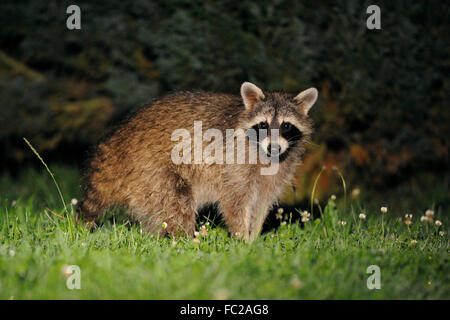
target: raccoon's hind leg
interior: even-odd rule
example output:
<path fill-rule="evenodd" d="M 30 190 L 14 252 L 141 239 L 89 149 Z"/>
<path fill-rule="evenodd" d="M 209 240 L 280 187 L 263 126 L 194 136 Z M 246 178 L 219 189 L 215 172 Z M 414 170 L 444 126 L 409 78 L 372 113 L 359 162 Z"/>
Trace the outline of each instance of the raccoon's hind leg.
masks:
<path fill-rule="evenodd" d="M 104 197 L 97 191 L 92 187 L 85 190 L 84 195 L 77 208 L 76 207 L 77 217 L 77 221 L 83 223 L 87 228 L 94 229 L 97 225 L 100 219 L 108 208 L 109 207 L 105 201 Z"/>
<path fill-rule="evenodd" d="M 76 209 L 77 213 L 77 221 L 82 222 L 84 226 L 88 227 L 90 229 L 94 229 L 97 225 L 106 208 L 99 206 L 96 202 L 89 199 L 83 199 Z"/>
<path fill-rule="evenodd" d="M 176 237 L 181 236 L 189 237 L 194 235 L 196 218 L 196 213 L 192 205 L 192 201 L 185 198 L 167 197 L 161 204 L 153 209 L 150 214 L 140 215 L 132 215 L 135 217 L 137 216 L 137 220 L 141 222 L 142 227 L 148 232 L 153 234 L 157 234 L 162 237 L 168 235 Z"/>
<path fill-rule="evenodd" d="M 152 185 L 152 189 L 145 189 L 133 199 L 136 205 L 130 204 L 132 211 L 132 216 L 137 220 L 141 222 L 143 228 L 148 232 L 162 236 L 168 235 L 175 236 L 194 236 L 196 221 L 196 210 L 191 188 L 180 176 L 174 173 L 166 173 L 161 181 L 164 181 L 164 188 L 156 188 Z"/>

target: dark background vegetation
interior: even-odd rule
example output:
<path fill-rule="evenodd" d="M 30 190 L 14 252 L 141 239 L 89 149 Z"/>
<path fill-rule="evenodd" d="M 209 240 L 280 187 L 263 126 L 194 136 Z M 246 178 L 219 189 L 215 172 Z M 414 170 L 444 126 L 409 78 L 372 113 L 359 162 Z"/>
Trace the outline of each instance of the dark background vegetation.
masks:
<path fill-rule="evenodd" d="M 450 5 L 447 1 L 176 1 L 2 1 L 0 5 L 0 163 L 4 174 L 15 176 L 31 164 L 39 164 L 21 138 L 26 136 L 49 163 L 63 162 L 79 166 L 89 148 L 105 131 L 131 111 L 169 92 L 181 90 L 200 90 L 237 93 L 242 81 L 251 81 L 266 90 L 284 90 L 293 94 L 312 86 L 319 88 L 320 98 L 311 115 L 317 125 L 314 140 L 298 176 L 296 196 L 288 192 L 285 198 L 287 202 L 308 197 L 314 179 L 322 166 L 337 166 L 343 173 L 351 190 L 356 187 L 377 199 L 395 198 L 412 205 L 449 207 L 449 126 L 450 60 L 449 27 Z M 317 196 L 324 197 L 341 189 L 334 170 L 326 170 L 319 183 Z M 66 7 L 71 4 L 80 5 L 82 30 L 66 29 Z M 368 30 L 366 9 L 371 3 L 381 6 L 382 30 Z"/>

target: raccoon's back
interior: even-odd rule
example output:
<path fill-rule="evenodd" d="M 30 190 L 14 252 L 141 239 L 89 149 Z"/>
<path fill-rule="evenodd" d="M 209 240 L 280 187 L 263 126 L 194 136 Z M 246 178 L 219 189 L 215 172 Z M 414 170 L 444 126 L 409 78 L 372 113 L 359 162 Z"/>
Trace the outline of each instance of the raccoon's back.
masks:
<path fill-rule="evenodd" d="M 193 127 L 194 121 L 202 121 L 203 129 L 214 128 L 221 130 L 224 129 L 232 128 L 236 125 L 240 115 L 245 109 L 240 98 L 234 95 L 207 93 L 196 93 L 184 92 L 166 96 L 139 111 L 129 124 L 136 125 L 144 130 L 154 129 L 159 130 L 167 130 L 172 131 L 180 128 L 184 128 L 190 131 Z"/>
<path fill-rule="evenodd" d="M 177 129 L 187 129 L 193 138 L 194 121 L 201 121 L 203 132 L 210 128 L 220 129 L 224 134 L 226 129 L 234 129 L 238 123 L 241 114 L 245 108 L 239 96 L 224 94 L 202 93 L 193 93 L 187 92 L 168 95 L 141 109 L 125 123 L 119 127 L 106 139 L 98 145 L 97 155 L 104 158 L 108 157 L 110 162 L 129 161 L 135 165 L 147 161 L 156 162 L 169 160 L 171 150 L 176 142 L 171 141 L 172 133 Z"/>

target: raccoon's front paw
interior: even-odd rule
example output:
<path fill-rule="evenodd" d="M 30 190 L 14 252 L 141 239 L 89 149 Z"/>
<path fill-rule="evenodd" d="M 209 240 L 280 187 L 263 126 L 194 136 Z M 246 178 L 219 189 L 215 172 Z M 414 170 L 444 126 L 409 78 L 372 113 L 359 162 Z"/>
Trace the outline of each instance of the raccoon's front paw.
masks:
<path fill-rule="evenodd" d="M 236 232 L 232 233 L 232 236 L 237 239 L 246 241 L 247 242 L 248 242 L 250 238 L 249 233 L 250 232 Z"/>
<path fill-rule="evenodd" d="M 97 223 L 96 223 L 93 221 L 81 221 L 81 224 L 86 228 L 91 231 L 94 231 L 98 227 Z"/>

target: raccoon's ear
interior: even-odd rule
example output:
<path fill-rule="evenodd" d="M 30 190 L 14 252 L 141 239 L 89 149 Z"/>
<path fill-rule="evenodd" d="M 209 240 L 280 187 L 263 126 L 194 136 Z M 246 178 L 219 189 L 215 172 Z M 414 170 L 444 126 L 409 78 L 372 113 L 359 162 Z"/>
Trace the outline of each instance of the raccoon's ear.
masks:
<path fill-rule="evenodd" d="M 315 88 L 310 88 L 308 89 L 303 91 L 293 98 L 294 101 L 298 106 L 302 108 L 302 112 L 306 115 L 307 115 L 309 110 L 313 106 L 316 101 L 318 97 L 318 90 Z"/>
<path fill-rule="evenodd" d="M 250 109 L 260 100 L 265 98 L 264 94 L 263 94 L 262 90 L 255 85 L 249 82 L 244 82 L 241 86 L 240 92 L 246 109 Z"/>

